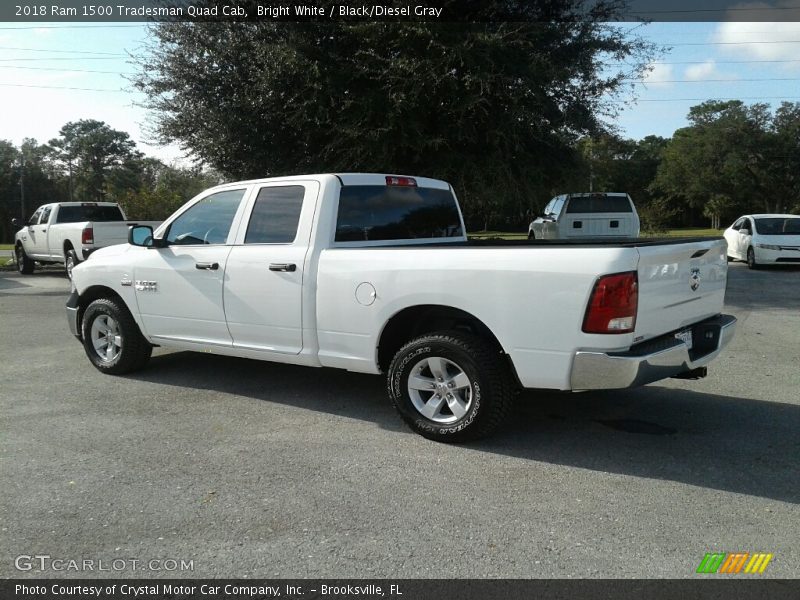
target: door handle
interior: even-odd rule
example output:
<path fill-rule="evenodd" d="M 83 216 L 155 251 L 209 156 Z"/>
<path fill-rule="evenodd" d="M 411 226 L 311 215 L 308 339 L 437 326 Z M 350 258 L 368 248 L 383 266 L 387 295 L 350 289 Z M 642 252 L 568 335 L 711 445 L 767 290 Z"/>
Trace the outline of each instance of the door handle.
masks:
<path fill-rule="evenodd" d="M 268 266 L 270 271 L 286 272 L 292 272 L 296 271 L 296 264 L 290 263 L 272 263 Z"/>
<path fill-rule="evenodd" d="M 194 266 L 199 270 L 218 270 L 220 265 L 216 262 L 199 262 Z"/>

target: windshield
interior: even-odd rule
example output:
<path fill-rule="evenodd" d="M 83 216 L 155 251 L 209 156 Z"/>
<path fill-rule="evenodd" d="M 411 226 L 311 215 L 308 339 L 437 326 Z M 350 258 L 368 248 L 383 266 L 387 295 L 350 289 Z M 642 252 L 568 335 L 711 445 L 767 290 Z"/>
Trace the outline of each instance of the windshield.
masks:
<path fill-rule="evenodd" d="M 61 206 L 57 216 L 57 223 L 72 223 L 88 221 L 98 222 L 111 221 L 124 221 L 122 213 L 118 206 L 112 205 L 101 205 L 86 203 L 87 204 Z"/>
<path fill-rule="evenodd" d="M 755 224 L 756 232 L 762 235 L 800 235 L 800 217 L 790 218 L 779 217 L 781 218 L 755 218 Z"/>

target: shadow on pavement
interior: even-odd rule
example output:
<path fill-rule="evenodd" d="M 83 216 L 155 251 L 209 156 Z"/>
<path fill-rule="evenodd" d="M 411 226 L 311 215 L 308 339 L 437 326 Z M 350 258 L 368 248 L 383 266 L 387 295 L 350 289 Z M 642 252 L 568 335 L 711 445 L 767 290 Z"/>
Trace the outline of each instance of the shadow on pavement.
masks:
<path fill-rule="evenodd" d="M 744 263 L 730 263 L 728 273 L 728 282 L 726 291 L 725 302 L 726 307 L 746 309 L 757 309 L 800 310 L 800 265 L 765 266 L 755 270 L 750 270 Z"/>
<path fill-rule="evenodd" d="M 521 396 L 512 419 L 492 438 L 468 444 L 469 449 L 548 463 L 644 478 L 664 480 L 795 503 L 800 503 L 800 406 L 696 392 L 651 385 L 641 389 L 577 394 L 542 391 L 525 391 Z M 184 352 L 155 356 L 147 369 L 130 377 L 171 386 L 216 391 L 369 421 L 392 431 L 406 430 L 386 397 L 383 378 L 329 369 L 317 369 Z"/>

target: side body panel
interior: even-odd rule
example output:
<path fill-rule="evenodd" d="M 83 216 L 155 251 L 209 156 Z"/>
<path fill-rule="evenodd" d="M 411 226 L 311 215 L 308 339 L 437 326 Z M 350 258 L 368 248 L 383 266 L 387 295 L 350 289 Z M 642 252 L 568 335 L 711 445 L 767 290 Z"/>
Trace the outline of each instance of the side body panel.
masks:
<path fill-rule="evenodd" d="M 573 351 L 587 342 L 604 348 L 625 348 L 631 345 L 634 335 L 588 336 L 581 332 L 582 319 L 592 287 L 598 274 L 634 270 L 639 257 L 635 248 L 498 248 L 487 250 L 468 248 L 329 249 L 322 252 L 317 279 L 317 322 L 322 365 L 372 373 L 378 371 L 376 355 L 381 332 L 391 317 L 407 307 L 422 305 L 441 305 L 460 309 L 479 319 L 490 328 L 512 359 L 522 385 L 567 390 Z M 371 304 L 360 290 L 359 286 L 370 286 L 376 294 Z"/>

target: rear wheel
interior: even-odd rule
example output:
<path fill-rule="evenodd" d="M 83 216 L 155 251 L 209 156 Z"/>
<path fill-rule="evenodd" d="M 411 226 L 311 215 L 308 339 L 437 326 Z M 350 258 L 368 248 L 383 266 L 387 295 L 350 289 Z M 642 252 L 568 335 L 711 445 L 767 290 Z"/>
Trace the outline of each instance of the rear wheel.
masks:
<path fill-rule="evenodd" d="M 464 442 L 489 435 L 503 422 L 513 402 L 517 389 L 508 365 L 499 351 L 483 339 L 460 332 L 441 332 L 426 335 L 411 341 L 398 351 L 391 364 L 387 381 L 390 398 L 397 411 L 410 428 L 425 437 L 439 442 Z"/>
<path fill-rule="evenodd" d="M 72 248 L 68 248 L 65 252 L 65 273 L 68 278 L 72 281 L 72 271 L 74 267 L 78 264 L 78 260 L 76 252 Z"/>
<path fill-rule="evenodd" d="M 18 244 L 15 249 L 15 254 L 18 272 L 21 274 L 31 274 L 34 270 L 34 261 L 29 258 L 25 252 L 21 244 Z"/>
<path fill-rule="evenodd" d="M 533 230 L 529 230 L 528 234 L 528 238 L 529 240 L 533 240 L 536 239 Z"/>
<path fill-rule="evenodd" d="M 752 246 L 748 248 L 747 255 L 747 264 L 750 269 L 757 269 L 760 267 L 756 261 L 754 250 Z"/>
<path fill-rule="evenodd" d="M 82 335 L 85 352 L 94 366 L 102 372 L 115 375 L 127 373 L 142 368 L 150 358 L 152 347 L 142 335 L 132 316 L 122 301 L 114 298 L 104 298 L 93 301 L 87 308 L 82 319 Z"/>

